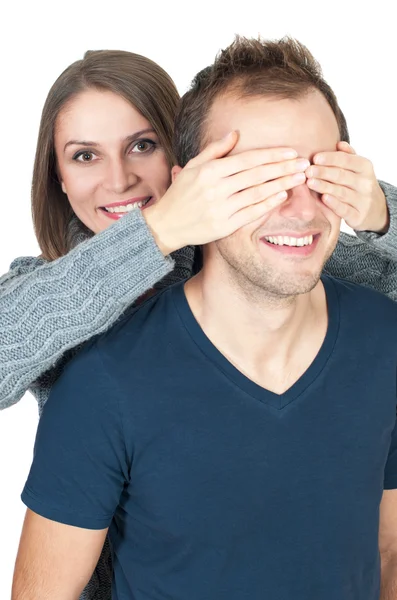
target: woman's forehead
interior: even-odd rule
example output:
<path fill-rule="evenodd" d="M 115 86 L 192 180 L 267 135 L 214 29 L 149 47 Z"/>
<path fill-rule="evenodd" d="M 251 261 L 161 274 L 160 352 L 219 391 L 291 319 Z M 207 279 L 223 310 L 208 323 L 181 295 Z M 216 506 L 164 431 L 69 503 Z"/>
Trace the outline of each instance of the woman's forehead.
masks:
<path fill-rule="evenodd" d="M 151 125 L 147 119 L 129 102 L 124 98 L 110 91 L 106 91 L 89 89 L 82 92 L 69 101 L 65 107 L 61 110 L 56 121 L 55 136 L 61 138 L 69 137 L 75 139 L 93 140 L 97 142 L 109 140 L 114 141 L 124 139 L 137 131 L 150 129 Z"/>

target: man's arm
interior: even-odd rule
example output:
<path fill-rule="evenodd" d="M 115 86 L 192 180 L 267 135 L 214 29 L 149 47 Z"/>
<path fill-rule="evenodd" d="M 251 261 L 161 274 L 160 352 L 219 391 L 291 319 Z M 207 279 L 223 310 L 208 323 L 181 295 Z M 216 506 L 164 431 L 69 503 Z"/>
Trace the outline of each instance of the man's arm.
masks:
<path fill-rule="evenodd" d="M 107 529 L 97 530 L 85 529 L 64 524 L 44 518 L 28 509 L 26 514 L 15 568 L 12 595 L 12 600 L 77 600 L 88 581 L 98 561 L 105 540 Z"/>
<path fill-rule="evenodd" d="M 380 600 L 397 600 L 397 490 L 393 489 L 384 491 L 380 508 L 379 548 L 381 557 L 381 591 Z"/>
<path fill-rule="evenodd" d="M 66 366 L 44 407 L 37 431 L 33 462 L 21 497 L 29 510 L 24 525 L 16 567 L 13 594 L 13 600 L 76 600 L 97 564 L 106 534 L 119 503 L 120 496 L 129 477 L 130 459 L 126 451 L 122 416 L 120 407 L 121 395 L 117 380 L 110 376 L 105 365 L 106 359 L 98 351 L 99 340 L 90 343 Z M 105 353 L 105 341 L 102 348 Z"/>

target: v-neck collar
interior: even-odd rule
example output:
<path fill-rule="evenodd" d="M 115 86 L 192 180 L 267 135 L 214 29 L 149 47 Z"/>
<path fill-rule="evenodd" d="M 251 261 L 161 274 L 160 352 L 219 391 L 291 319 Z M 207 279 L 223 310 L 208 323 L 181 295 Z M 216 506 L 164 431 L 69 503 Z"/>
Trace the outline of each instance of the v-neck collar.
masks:
<path fill-rule="evenodd" d="M 331 355 L 337 339 L 339 329 L 340 315 L 339 299 L 333 280 L 324 274 L 321 279 L 325 289 L 328 313 L 328 323 L 326 335 L 318 353 L 307 369 L 291 387 L 281 394 L 277 394 L 262 387 L 247 377 L 232 364 L 227 359 L 208 338 L 192 313 L 184 291 L 184 283 L 173 287 L 172 292 L 176 308 L 189 334 L 200 349 L 209 359 L 214 364 L 237 386 L 243 391 L 256 399 L 277 409 L 282 409 L 300 396 L 316 379 L 325 366 Z"/>

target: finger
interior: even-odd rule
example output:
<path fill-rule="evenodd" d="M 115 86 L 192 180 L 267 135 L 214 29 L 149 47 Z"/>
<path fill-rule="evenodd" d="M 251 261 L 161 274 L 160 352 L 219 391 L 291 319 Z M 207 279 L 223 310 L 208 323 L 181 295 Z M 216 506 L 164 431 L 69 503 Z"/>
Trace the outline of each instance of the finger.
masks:
<path fill-rule="evenodd" d="M 232 212 L 237 212 L 250 205 L 256 204 L 275 196 L 281 192 L 285 192 L 304 183 L 306 179 L 304 173 L 297 173 L 283 177 L 255 186 L 246 189 L 233 195 L 229 198 Z"/>
<path fill-rule="evenodd" d="M 328 181 L 328 182 L 345 186 L 355 190 L 359 187 L 360 181 L 360 177 L 351 171 L 337 167 L 330 167 L 311 165 L 305 172 L 305 173 L 309 180 L 316 179 Z"/>
<path fill-rule="evenodd" d="M 323 152 L 315 155 L 312 160 L 313 164 L 339 167 L 360 174 L 370 174 L 373 170 L 372 163 L 365 158 L 342 151 L 338 151 L 334 152 Z"/>
<path fill-rule="evenodd" d="M 354 227 L 354 223 L 358 222 L 360 216 L 359 211 L 355 208 L 341 201 L 337 198 L 328 194 L 322 195 L 322 200 L 326 206 L 332 210 L 337 216 L 346 221 L 349 225 Z"/>
<path fill-rule="evenodd" d="M 233 228 L 233 232 L 246 225 L 262 218 L 268 213 L 278 206 L 284 203 L 289 195 L 284 191 L 267 198 L 259 203 L 248 206 L 235 213 L 230 219 L 230 223 Z"/>
<path fill-rule="evenodd" d="M 236 144 L 238 139 L 238 135 L 236 131 L 231 131 L 221 139 L 210 143 L 195 157 L 188 162 L 185 168 L 192 168 L 208 162 L 212 160 L 226 156 L 234 147 Z"/>
<path fill-rule="evenodd" d="M 294 159 L 298 156 L 296 151 L 290 148 L 281 147 L 283 148 L 273 148 L 249 150 L 213 161 L 209 165 L 216 177 L 227 177 L 258 166 L 268 164 L 281 162 L 285 160 Z"/>
<path fill-rule="evenodd" d="M 357 154 L 353 147 L 347 142 L 343 141 L 337 143 L 337 149 L 351 154 Z"/>
<path fill-rule="evenodd" d="M 314 191 L 320 194 L 328 194 L 334 197 L 338 198 L 338 200 L 353 207 L 357 204 L 357 195 L 356 191 L 342 185 L 335 184 L 319 179 L 315 179 L 309 178 L 306 182 L 307 186 Z"/>
<path fill-rule="evenodd" d="M 224 179 L 224 184 L 222 190 L 226 196 L 231 196 L 236 193 L 251 187 L 255 186 L 289 175 L 300 172 L 304 172 L 310 165 L 309 161 L 305 159 L 295 159 L 259 166 L 233 175 Z"/>
<path fill-rule="evenodd" d="M 297 158 L 297 152 L 290 148 L 281 147 L 281 148 L 258 149 L 246 151 L 230 156 L 218 161 L 219 167 L 219 175 L 225 177 L 262 165 L 277 163 L 287 160 Z"/>

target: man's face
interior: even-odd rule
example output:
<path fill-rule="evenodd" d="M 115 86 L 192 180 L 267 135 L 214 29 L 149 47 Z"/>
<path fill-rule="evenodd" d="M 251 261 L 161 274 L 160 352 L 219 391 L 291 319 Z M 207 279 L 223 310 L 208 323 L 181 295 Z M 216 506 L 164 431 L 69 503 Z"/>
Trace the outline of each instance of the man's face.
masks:
<path fill-rule="evenodd" d="M 340 219 L 322 203 L 320 196 L 303 184 L 289 191 L 287 200 L 281 205 L 268 213 L 261 219 L 242 228 L 233 234 L 210 245 L 207 254 L 207 260 L 220 260 L 234 278 L 244 285 L 261 289 L 277 297 L 292 296 L 310 291 L 318 282 L 324 265 L 336 245 L 340 227 Z M 339 140 L 339 131 L 335 116 L 324 97 L 318 92 L 313 92 L 299 99 L 291 100 L 257 97 L 238 100 L 231 96 L 216 99 L 211 109 L 208 123 L 209 141 L 219 139 L 232 130 L 239 130 L 240 138 L 232 154 L 255 148 L 290 147 L 296 150 L 300 157 L 310 159 L 319 151 L 334 151 Z"/>

